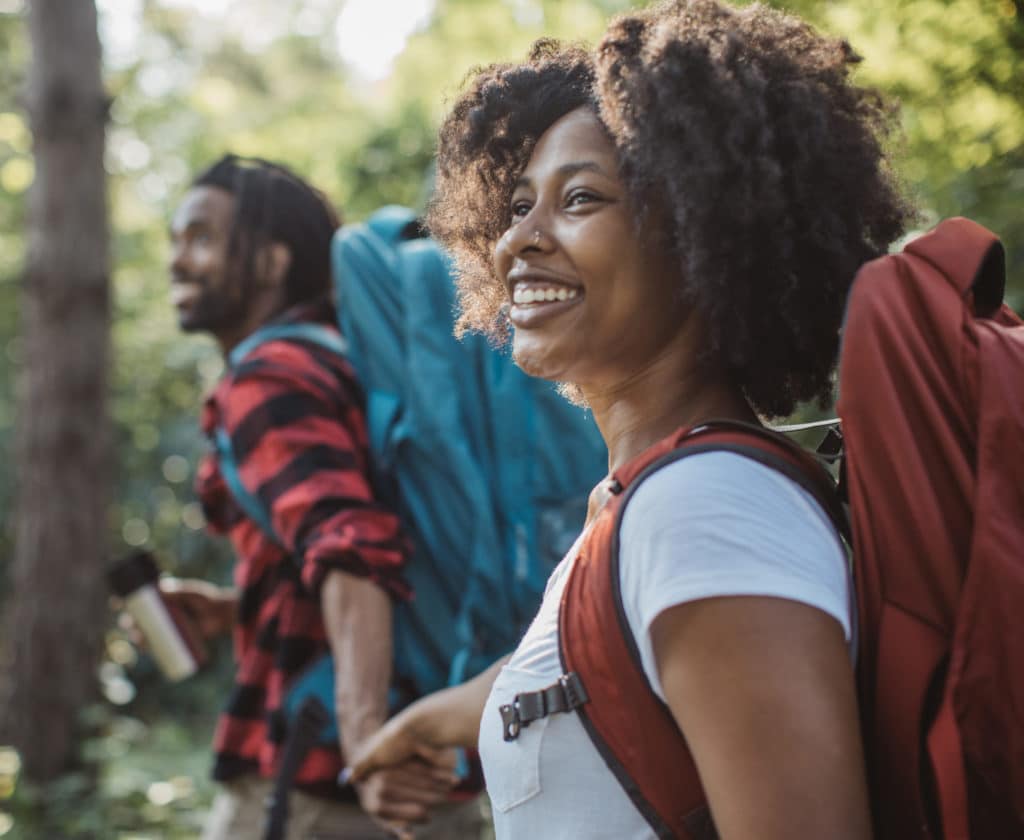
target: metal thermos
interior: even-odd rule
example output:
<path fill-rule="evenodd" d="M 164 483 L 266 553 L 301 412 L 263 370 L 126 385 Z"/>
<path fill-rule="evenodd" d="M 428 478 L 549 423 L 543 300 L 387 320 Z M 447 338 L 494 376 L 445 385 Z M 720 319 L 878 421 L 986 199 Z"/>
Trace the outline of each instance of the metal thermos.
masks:
<path fill-rule="evenodd" d="M 160 571 L 152 554 L 145 551 L 136 551 L 114 564 L 108 569 L 108 581 L 113 593 L 122 599 L 125 610 L 131 615 L 145 639 L 149 651 L 166 678 L 176 681 L 189 677 L 197 671 L 202 657 L 201 652 L 193 648 L 161 595 L 158 585 Z"/>

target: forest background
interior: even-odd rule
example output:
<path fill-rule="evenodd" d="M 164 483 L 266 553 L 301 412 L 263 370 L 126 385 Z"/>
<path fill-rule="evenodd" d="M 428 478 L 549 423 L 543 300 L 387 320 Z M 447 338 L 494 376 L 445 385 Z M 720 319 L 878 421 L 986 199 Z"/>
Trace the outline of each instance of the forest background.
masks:
<path fill-rule="evenodd" d="M 112 306 L 109 399 L 116 469 L 107 540 L 110 558 L 138 546 L 151 548 L 174 574 L 227 581 L 231 564 L 224 546 L 207 539 L 192 489 L 194 464 L 204 447 L 195 423 L 201 396 L 222 372 L 222 361 L 211 341 L 179 335 L 167 296 L 167 224 L 174 205 L 194 172 L 227 150 L 285 161 L 326 191 L 351 221 L 388 202 L 421 207 L 427 195 L 436 124 L 466 71 L 475 64 L 520 57 L 537 36 L 594 40 L 622 0 L 102 0 L 98 4 L 104 87 L 111 98 L 105 155 L 110 213 Z M 943 216 L 967 215 L 998 232 L 1007 246 L 1011 304 L 1024 310 L 1024 0 L 788 0 L 776 4 L 801 14 L 830 32 L 847 36 L 865 59 L 858 78 L 900 98 L 905 132 L 899 151 L 899 172 L 925 214 L 922 226 Z M 14 748 L 0 746 L 0 838 L 183 838 L 195 836 L 198 816 L 212 795 L 207 776 L 209 736 L 231 672 L 226 649 L 202 675 L 175 686 L 162 681 L 149 659 L 136 655 L 105 610 L 94 617 L 103 661 L 81 661 L 95 699 L 81 707 L 70 743 L 46 772 L 32 773 Z M 34 176 L 33 137 L 22 95 L 31 58 L 24 0 L 0 0 L 0 464 L 15 461 L 15 383 L 26 352 L 18 314 L 26 256 L 27 195 Z M 10 559 L 16 530 L 14 470 L 0 471 L 0 613 L 42 593 L 13 590 Z M 85 562 L 100 575 L 107 558 L 38 557 L 52 575 Z M 50 713 L 40 697 L 39 716 Z"/>

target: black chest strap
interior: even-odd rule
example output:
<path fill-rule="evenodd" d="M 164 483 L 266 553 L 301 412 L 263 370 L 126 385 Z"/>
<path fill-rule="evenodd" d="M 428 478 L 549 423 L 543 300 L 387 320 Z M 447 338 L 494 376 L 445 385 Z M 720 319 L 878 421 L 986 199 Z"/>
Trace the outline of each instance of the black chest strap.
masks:
<path fill-rule="evenodd" d="M 579 676 L 575 671 L 561 676 L 557 682 L 543 689 L 516 694 L 511 703 L 502 705 L 499 709 L 502 718 L 503 740 L 512 741 L 518 737 L 521 728 L 527 727 L 530 723 L 552 714 L 572 711 L 590 700 Z"/>

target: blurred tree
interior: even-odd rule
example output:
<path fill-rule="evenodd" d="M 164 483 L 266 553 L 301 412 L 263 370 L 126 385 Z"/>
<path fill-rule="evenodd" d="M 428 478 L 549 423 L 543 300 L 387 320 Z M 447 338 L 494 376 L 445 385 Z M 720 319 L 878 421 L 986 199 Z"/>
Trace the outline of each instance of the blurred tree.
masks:
<path fill-rule="evenodd" d="M 22 86 L 28 46 L 22 19 L 16 15 L 0 13 L 0 361 L 0 456 L 5 464 L 10 462 L 10 439 L 13 426 L 13 364 L 17 361 L 20 350 L 16 339 L 18 314 L 16 280 L 23 267 L 24 239 L 24 203 L 21 196 L 32 178 L 31 137 L 25 118 L 15 104 L 16 93 Z M 7 515 L 12 506 L 13 478 L 9 469 L 0 472 L 0 567 L 9 555 L 13 532 L 12 516 Z M 0 597 L 5 591 L 5 576 L 0 573 Z"/>
<path fill-rule="evenodd" d="M 4 706 L 5 733 L 20 752 L 24 774 L 37 781 L 54 778 L 74 763 L 79 745 L 75 733 L 79 711 L 95 694 L 95 673 L 100 651 L 109 490 L 111 476 L 106 414 L 109 312 L 108 297 L 108 237 L 103 156 L 107 102 L 101 81 L 96 12 L 93 0 L 32 0 L 28 16 L 32 55 L 27 88 L 27 104 L 33 138 L 35 180 L 30 193 L 27 266 L 21 300 L 21 335 L 25 354 L 20 372 L 16 458 L 19 485 L 12 594 L 4 637 L 8 692 Z"/>

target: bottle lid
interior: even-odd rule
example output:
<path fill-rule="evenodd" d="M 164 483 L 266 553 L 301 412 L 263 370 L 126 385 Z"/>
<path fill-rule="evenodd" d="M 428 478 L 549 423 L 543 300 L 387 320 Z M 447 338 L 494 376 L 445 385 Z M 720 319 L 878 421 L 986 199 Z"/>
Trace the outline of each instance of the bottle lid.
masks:
<path fill-rule="evenodd" d="M 107 572 L 108 585 L 113 593 L 120 597 L 126 597 L 143 586 L 155 584 L 160 575 L 160 571 L 152 554 L 147 551 L 139 550 L 132 553 L 109 566 Z"/>

